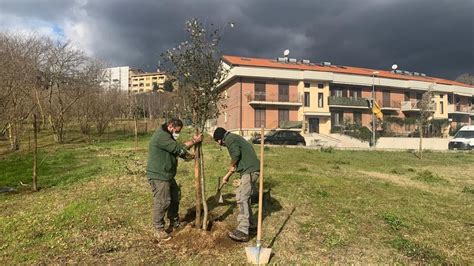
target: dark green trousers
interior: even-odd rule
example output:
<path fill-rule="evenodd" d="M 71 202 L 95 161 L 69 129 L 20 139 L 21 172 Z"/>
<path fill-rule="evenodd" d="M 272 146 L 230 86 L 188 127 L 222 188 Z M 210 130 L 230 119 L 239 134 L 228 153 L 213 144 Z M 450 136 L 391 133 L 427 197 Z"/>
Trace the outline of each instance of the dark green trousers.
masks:
<path fill-rule="evenodd" d="M 174 178 L 169 181 L 155 180 L 149 180 L 153 195 L 153 223 L 154 227 L 158 230 L 164 229 L 165 225 L 165 221 L 164 218 L 166 213 L 168 219 L 172 222 L 178 220 L 179 208 L 179 204 L 181 196 L 180 188 L 176 182 Z"/>

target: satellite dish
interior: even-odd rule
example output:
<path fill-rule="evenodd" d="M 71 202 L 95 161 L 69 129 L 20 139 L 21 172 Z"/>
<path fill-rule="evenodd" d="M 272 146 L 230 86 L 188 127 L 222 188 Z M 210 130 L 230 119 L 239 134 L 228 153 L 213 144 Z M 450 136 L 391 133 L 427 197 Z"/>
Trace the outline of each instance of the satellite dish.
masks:
<path fill-rule="evenodd" d="M 284 52 L 284 56 L 287 57 L 288 57 L 289 53 L 290 53 L 289 49 L 286 49 Z"/>
<path fill-rule="evenodd" d="M 397 64 L 393 64 L 392 66 L 392 70 L 396 70 L 398 67 L 398 65 Z"/>

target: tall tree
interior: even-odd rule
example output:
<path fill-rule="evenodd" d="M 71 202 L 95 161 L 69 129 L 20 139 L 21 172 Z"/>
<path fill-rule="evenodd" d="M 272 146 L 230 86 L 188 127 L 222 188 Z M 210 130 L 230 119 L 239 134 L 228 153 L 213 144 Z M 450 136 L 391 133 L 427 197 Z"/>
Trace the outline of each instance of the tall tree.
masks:
<path fill-rule="evenodd" d="M 204 131 L 207 119 L 217 118 L 219 114 L 219 108 L 224 98 L 222 94 L 217 90 L 217 86 L 226 78 L 229 70 L 225 68 L 221 61 L 221 53 L 219 49 L 219 45 L 221 38 L 221 30 L 210 24 L 210 30 L 206 30 L 202 23 L 195 18 L 185 22 L 185 28 L 187 35 L 187 40 L 176 47 L 165 52 L 162 56 L 166 62 L 171 64 L 169 71 L 177 80 L 179 89 L 182 96 L 182 104 L 180 107 L 187 118 L 190 118 L 197 134 Z M 202 222 L 203 229 L 207 229 L 207 207 L 205 193 L 205 189 L 204 170 L 199 168 L 204 164 L 200 161 L 203 158 L 201 149 L 201 145 L 196 145 L 195 150 L 196 157 L 195 162 L 196 209 L 196 225 L 198 228 L 201 224 L 201 205 L 203 205 L 204 211 L 204 218 Z"/>
<path fill-rule="evenodd" d="M 474 85 L 474 75 L 470 75 L 469 73 L 465 73 L 456 78 L 456 81 L 469 85 Z"/>
<path fill-rule="evenodd" d="M 419 146 L 419 158 L 422 159 L 423 144 L 423 135 L 425 131 L 425 130 L 431 122 L 434 111 L 433 96 L 433 85 L 430 85 L 430 86 L 427 91 L 423 94 L 421 101 L 419 104 L 420 109 L 420 113 L 417 121 L 419 130 L 419 139 L 420 137 Z"/>

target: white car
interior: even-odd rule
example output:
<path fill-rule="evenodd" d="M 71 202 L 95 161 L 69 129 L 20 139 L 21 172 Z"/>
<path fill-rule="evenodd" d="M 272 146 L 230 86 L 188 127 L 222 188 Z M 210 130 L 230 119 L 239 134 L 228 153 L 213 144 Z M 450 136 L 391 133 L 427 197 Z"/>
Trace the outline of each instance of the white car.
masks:
<path fill-rule="evenodd" d="M 457 149 L 462 150 L 469 150 L 474 149 L 474 125 L 472 126 L 464 126 L 458 131 L 453 139 L 449 141 L 448 148 L 449 150 L 453 150 Z"/>

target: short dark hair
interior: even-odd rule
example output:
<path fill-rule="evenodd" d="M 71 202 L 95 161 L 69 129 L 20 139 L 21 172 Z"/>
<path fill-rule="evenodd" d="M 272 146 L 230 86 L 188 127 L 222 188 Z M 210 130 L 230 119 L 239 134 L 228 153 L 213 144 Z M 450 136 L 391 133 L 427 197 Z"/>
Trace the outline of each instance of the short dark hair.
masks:
<path fill-rule="evenodd" d="M 224 137 L 227 131 L 223 128 L 222 127 L 218 127 L 214 132 L 213 137 L 215 141 L 222 140 Z"/>
<path fill-rule="evenodd" d="M 183 127 L 183 123 L 180 119 L 176 118 L 172 118 L 168 120 L 167 125 L 171 125 L 170 124 L 174 127 Z"/>

